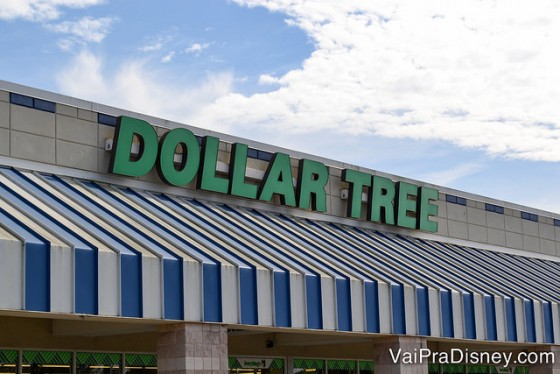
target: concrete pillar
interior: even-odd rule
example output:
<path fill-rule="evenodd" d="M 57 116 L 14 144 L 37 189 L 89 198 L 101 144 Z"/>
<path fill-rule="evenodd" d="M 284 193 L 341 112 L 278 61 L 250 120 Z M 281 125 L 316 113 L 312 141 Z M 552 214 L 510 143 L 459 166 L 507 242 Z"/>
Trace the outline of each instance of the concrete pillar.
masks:
<path fill-rule="evenodd" d="M 420 360 L 419 357 L 421 348 L 427 348 L 427 343 L 426 338 L 418 337 L 395 336 L 389 338 L 383 339 L 378 342 L 374 343 L 373 350 L 373 358 L 375 365 L 375 374 L 428 374 L 428 359 Z"/>
<path fill-rule="evenodd" d="M 158 328 L 157 346 L 158 374 L 228 374 L 228 347 L 227 328 L 221 325 L 193 323 L 177 323 L 175 324 L 163 325 Z"/>
<path fill-rule="evenodd" d="M 535 364 L 529 365 L 529 374 L 560 374 L 560 346 L 554 345 L 548 345 L 546 346 L 540 346 L 530 350 L 527 358 L 534 359 L 538 359 L 538 362 Z"/>

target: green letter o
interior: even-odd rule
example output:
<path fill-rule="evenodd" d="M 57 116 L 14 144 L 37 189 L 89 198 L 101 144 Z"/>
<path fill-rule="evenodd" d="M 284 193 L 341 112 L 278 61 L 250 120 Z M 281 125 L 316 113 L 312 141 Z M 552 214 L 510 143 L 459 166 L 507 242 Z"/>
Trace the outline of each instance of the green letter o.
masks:
<path fill-rule="evenodd" d="M 190 130 L 182 128 L 176 128 L 164 134 L 160 141 L 160 148 L 157 165 L 158 174 L 162 180 L 169 184 L 182 187 L 186 185 L 192 181 L 197 173 L 200 160 L 200 149 L 196 136 Z M 182 146 L 182 160 L 177 168 L 174 163 L 174 157 L 177 146 Z"/>

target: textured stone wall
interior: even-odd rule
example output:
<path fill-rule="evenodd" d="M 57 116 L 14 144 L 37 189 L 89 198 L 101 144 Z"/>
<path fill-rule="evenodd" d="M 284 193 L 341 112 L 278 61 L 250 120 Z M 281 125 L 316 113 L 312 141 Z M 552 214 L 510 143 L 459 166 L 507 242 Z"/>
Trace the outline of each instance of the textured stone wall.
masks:
<path fill-rule="evenodd" d="M 158 373 L 165 374 L 228 374 L 228 347 L 227 328 L 222 325 L 191 323 L 178 323 L 158 327 L 157 341 Z"/>

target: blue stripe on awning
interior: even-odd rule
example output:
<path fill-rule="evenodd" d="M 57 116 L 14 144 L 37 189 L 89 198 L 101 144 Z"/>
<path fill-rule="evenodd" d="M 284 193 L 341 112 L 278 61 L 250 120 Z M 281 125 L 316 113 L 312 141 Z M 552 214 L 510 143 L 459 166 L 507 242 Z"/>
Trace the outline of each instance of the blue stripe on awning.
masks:
<path fill-rule="evenodd" d="M 203 266 L 203 303 L 204 311 L 203 320 L 207 322 L 221 322 L 222 319 L 221 276 L 219 265 L 205 263 Z"/>
<path fill-rule="evenodd" d="M 440 279 L 444 279 L 455 287 L 459 287 L 463 289 L 471 288 L 483 295 L 486 303 L 500 292 L 493 289 L 493 285 L 489 283 L 487 278 L 478 277 L 474 272 L 470 274 L 464 271 L 453 274 L 450 269 L 460 269 L 462 264 L 460 258 L 446 256 L 442 256 L 440 252 L 434 251 L 433 253 L 428 251 L 434 247 L 427 241 L 417 239 L 413 241 L 403 236 L 399 236 L 400 239 L 409 245 L 407 249 L 417 248 L 422 251 L 425 260 L 430 262 L 433 270 L 439 272 Z M 484 317 L 488 340 L 495 340 L 496 332 L 495 307 L 485 304 L 485 312 Z M 469 303 L 464 303 L 465 323 L 465 328 L 466 336 L 472 338 L 475 333 L 475 327 L 473 324 L 474 318 L 471 301 L 473 294 L 464 292 L 464 297 L 470 294 Z M 441 316 L 444 320 L 444 328 L 446 335 L 451 333 L 453 324 L 451 319 L 452 314 Z M 450 298 L 450 293 L 442 294 L 442 298 Z M 512 320 L 508 320 L 507 323 L 512 323 L 515 329 L 515 318 Z M 450 299 L 445 301 L 447 305 L 451 305 Z M 445 264 L 448 268 L 442 268 L 441 264 Z M 422 248 L 417 242 L 422 243 Z M 456 280 L 450 280 L 450 278 L 456 278 Z M 457 285 L 461 281 L 463 285 Z"/>
<path fill-rule="evenodd" d="M 210 242 L 211 240 L 206 237 L 194 228 L 194 226 L 186 223 L 186 221 L 182 221 L 177 218 L 135 191 L 128 188 L 120 190 L 139 204 L 143 206 L 149 206 L 154 213 L 158 212 L 158 215 L 176 225 L 182 226 L 189 234 L 201 237 L 205 240 Z M 188 247 L 194 251 L 189 253 L 190 255 L 195 256 L 206 262 L 211 262 L 215 263 L 219 262 L 216 258 L 208 255 L 207 252 L 202 250 L 197 246 L 191 243 L 192 244 Z M 157 227 L 171 234 L 171 232 L 148 217 L 144 218 L 157 225 Z M 250 266 L 238 257 L 232 256 L 244 266 Z M 136 214 L 141 214 L 139 211 L 122 202 Z M 213 242 L 208 244 L 214 248 L 219 245 Z M 227 250 L 220 246 L 220 250 L 227 253 Z M 178 238 L 176 239 L 180 240 L 182 239 Z"/>
<path fill-rule="evenodd" d="M 97 248 L 64 225 L 58 223 L 55 217 L 49 215 L 39 209 L 16 192 L 0 182 L 0 193 L 10 201 L 31 216 L 42 217 L 42 222 L 54 232 L 74 247 L 74 265 L 75 269 L 74 274 L 75 279 L 74 306 L 76 313 L 91 314 L 97 314 Z M 25 274 L 35 278 L 45 276 L 48 274 L 41 271 L 42 265 L 46 260 L 50 261 L 50 251 L 45 251 L 39 250 L 39 247 L 33 246 L 34 250 L 32 250 L 33 256 L 29 258 L 30 264 L 26 264 L 27 272 Z M 20 187 L 37 193 L 36 187 L 24 180 L 21 180 L 18 174 L 12 170 L 3 169 L 2 172 L 21 183 Z M 39 193 L 39 199 L 49 200 L 48 197 Z M 33 275 L 33 268 L 37 275 Z M 30 284 L 37 284 L 36 280 Z"/>
<path fill-rule="evenodd" d="M 141 318 L 143 315 L 143 311 L 142 307 L 143 303 L 142 292 L 142 269 L 141 256 L 126 254 L 121 254 L 120 260 L 121 282 L 121 314 L 126 317 L 132 317 Z"/>
<path fill-rule="evenodd" d="M 485 296 L 484 301 L 485 314 L 487 317 L 486 322 L 487 340 L 497 340 L 497 331 L 495 313 L 495 299 L 492 297 Z"/>
<path fill-rule="evenodd" d="M 546 302 L 542 304 L 543 309 L 544 321 L 545 343 L 554 343 L 554 332 L 552 306 L 550 302 Z"/>
<path fill-rule="evenodd" d="M 526 328 L 527 342 L 536 342 L 536 330 L 535 321 L 534 304 L 533 300 L 524 300 L 525 318 Z"/>
<path fill-rule="evenodd" d="M 320 279 L 317 277 L 306 277 L 306 285 L 307 313 L 307 323 L 309 328 L 314 329 L 321 329 L 323 326 L 322 313 L 321 292 L 321 288 Z"/>
<path fill-rule="evenodd" d="M 130 246 L 119 237 L 100 227 L 98 223 L 80 215 L 74 217 L 77 221 L 82 220 L 85 228 L 105 242 L 110 247 L 116 250 L 120 254 L 121 284 L 121 315 L 128 317 L 142 317 L 142 272 L 141 255 L 136 249 Z M 86 196 L 59 177 L 45 177 L 50 183 L 68 196 L 77 201 L 89 211 L 94 212 L 99 216 L 112 220 L 113 218 L 108 210 L 106 210 L 97 203 Z"/>
<path fill-rule="evenodd" d="M 416 290 L 417 305 L 418 315 L 418 334 L 421 335 L 427 336 L 431 335 L 430 315 L 430 311 L 428 293 L 427 289 L 419 286 Z"/>
<path fill-rule="evenodd" d="M 292 325 L 291 314 L 290 285 L 288 272 L 274 272 L 273 277 L 274 301 L 275 299 L 274 307 L 275 325 L 279 327 L 289 327 Z"/>
<path fill-rule="evenodd" d="M 366 331 L 373 333 L 380 333 L 380 322 L 378 302 L 379 298 L 378 287 L 378 282 L 366 282 L 365 287 L 366 315 Z"/>
<path fill-rule="evenodd" d="M 83 246 L 74 248 L 75 273 L 74 274 L 76 287 L 74 297 L 75 309 L 76 313 L 91 314 L 97 314 L 98 303 L 97 296 L 97 276 L 98 272 L 97 249 L 92 245 L 90 249 Z M 82 215 L 48 192 L 27 178 L 21 173 L 13 169 L 2 170 L 3 174 L 11 177 L 12 180 L 17 182 L 24 188 L 42 201 L 52 204 L 56 204 L 62 213 L 76 220 L 85 219 Z"/>
<path fill-rule="evenodd" d="M 246 261 L 237 254 L 217 242 L 191 224 L 177 218 L 134 190 L 128 188 L 120 190 L 126 195 L 143 206 L 149 206 L 154 211 L 159 213 L 159 216 L 180 227 L 191 236 L 197 238 L 200 244 L 205 244 L 207 249 L 208 248 L 218 252 L 222 256 L 235 263 L 239 268 L 240 309 L 241 317 L 241 323 L 248 324 L 258 324 L 257 305 L 256 274 L 256 269 L 254 265 Z M 183 208 L 183 212 L 187 213 L 189 220 L 196 220 L 198 219 Z M 204 252 L 199 249 L 195 246 L 198 252 L 204 256 Z M 170 200 L 169 198 L 164 200 Z"/>
<path fill-rule="evenodd" d="M 531 275 L 532 281 L 539 285 L 542 291 L 548 291 L 547 294 L 549 295 L 553 294 L 557 296 L 560 292 L 560 280 L 555 278 L 554 270 L 550 271 L 548 270 L 549 264 L 545 262 L 537 262 L 529 261 L 532 259 L 522 257 L 515 255 L 509 255 L 505 258 L 503 253 L 499 252 L 478 251 L 478 253 L 486 258 L 490 258 L 499 263 L 505 261 L 511 262 L 517 265 L 517 268 L 522 267 L 526 273 Z M 516 279 L 518 274 L 508 272 L 510 276 Z"/>
<path fill-rule="evenodd" d="M 505 306 L 506 318 L 506 339 L 513 342 L 517 341 L 516 317 L 516 314 L 514 300 L 511 298 L 506 298 L 504 301 Z"/>
<path fill-rule="evenodd" d="M 50 312 L 50 269 L 49 265 L 50 259 L 50 243 L 26 225 L 0 207 L 0 222 L 9 230 L 24 240 L 25 274 L 25 289 L 24 310 Z"/>
<path fill-rule="evenodd" d="M 283 255 L 277 247 L 272 247 L 252 230 L 240 223 L 238 219 L 228 219 L 218 214 L 217 207 L 211 207 L 195 200 L 187 202 L 183 201 L 187 204 L 192 204 L 202 209 L 211 217 L 215 219 L 223 225 L 234 231 L 238 237 L 242 237 L 253 245 L 247 245 L 239 240 L 234 236 L 227 234 L 224 237 L 236 243 L 248 254 L 253 256 L 264 264 L 272 269 L 273 273 L 274 320 L 276 326 L 283 327 L 291 327 L 291 321 L 290 280 L 288 274 L 287 266 L 293 267 L 295 265 Z M 158 195 L 159 198 L 186 212 L 190 212 L 187 207 L 164 195 Z M 288 260 L 285 263 L 274 260 L 270 255 L 274 252 L 279 258 Z M 218 232 L 225 232 L 221 228 L 215 227 Z M 233 212 L 233 210 L 225 207 L 226 211 Z"/>
<path fill-rule="evenodd" d="M 274 249 L 284 261 L 286 261 L 289 266 L 299 268 L 303 273 L 317 275 L 317 273 L 300 260 L 299 260 L 289 252 L 283 251 L 282 246 L 287 245 L 278 234 L 268 228 L 257 223 L 249 220 L 237 210 L 227 205 L 224 204 L 220 206 L 229 212 L 239 220 L 238 222 L 244 222 L 243 226 L 247 232 L 251 232 L 257 233 L 278 244 Z M 259 238 L 258 240 L 268 246 L 267 242 L 263 242 Z"/>
<path fill-rule="evenodd" d="M 531 278 L 526 278 L 524 282 L 521 282 L 518 273 L 514 275 L 511 270 L 505 271 L 502 264 L 497 264 L 487 256 L 484 260 L 479 257 L 480 250 L 472 248 L 451 246 L 444 243 L 439 245 L 443 246 L 462 258 L 466 262 L 470 263 L 476 269 L 489 275 L 494 275 L 490 279 L 496 283 L 503 284 L 507 284 L 507 288 L 513 288 L 518 290 L 517 292 L 525 297 L 529 298 L 529 295 L 537 295 L 541 298 L 551 297 L 558 299 L 559 295 L 555 294 L 548 294 L 548 296 L 546 291 L 543 292 L 540 288 L 533 287 L 530 285 L 536 281 Z"/>

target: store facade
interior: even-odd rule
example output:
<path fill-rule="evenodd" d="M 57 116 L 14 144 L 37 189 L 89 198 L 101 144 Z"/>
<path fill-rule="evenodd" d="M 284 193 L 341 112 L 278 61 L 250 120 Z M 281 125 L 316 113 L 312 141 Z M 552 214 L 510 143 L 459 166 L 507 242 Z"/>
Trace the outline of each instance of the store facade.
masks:
<path fill-rule="evenodd" d="M 0 82 L 0 351 L 0 373 L 43 373 L 216 372 L 276 374 L 287 373 L 348 374 L 398 372 L 428 373 L 555 372 L 560 330 L 560 215 L 411 180 L 110 107 L 10 83 Z"/>

